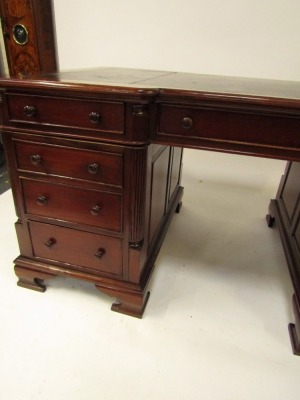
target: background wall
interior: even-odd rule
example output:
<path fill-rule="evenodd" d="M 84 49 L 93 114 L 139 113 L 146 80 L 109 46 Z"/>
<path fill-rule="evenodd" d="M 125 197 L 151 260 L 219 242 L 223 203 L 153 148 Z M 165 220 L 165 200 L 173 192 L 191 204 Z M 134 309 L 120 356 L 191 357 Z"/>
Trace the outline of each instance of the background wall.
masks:
<path fill-rule="evenodd" d="M 79 67 L 118 66 L 205 73 L 210 74 L 233 75 L 279 79 L 300 80 L 300 0 L 114 0 L 54 0 L 60 69 L 67 69 Z"/>

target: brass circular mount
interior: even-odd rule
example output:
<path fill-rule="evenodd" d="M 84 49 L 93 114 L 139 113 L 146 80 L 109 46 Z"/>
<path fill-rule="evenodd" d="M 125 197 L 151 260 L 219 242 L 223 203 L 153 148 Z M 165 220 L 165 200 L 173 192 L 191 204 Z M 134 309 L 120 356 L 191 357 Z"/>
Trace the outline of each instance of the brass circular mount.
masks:
<path fill-rule="evenodd" d="M 17 44 L 24 46 L 28 41 L 28 32 L 25 26 L 21 24 L 15 24 L 13 28 L 13 38 Z"/>

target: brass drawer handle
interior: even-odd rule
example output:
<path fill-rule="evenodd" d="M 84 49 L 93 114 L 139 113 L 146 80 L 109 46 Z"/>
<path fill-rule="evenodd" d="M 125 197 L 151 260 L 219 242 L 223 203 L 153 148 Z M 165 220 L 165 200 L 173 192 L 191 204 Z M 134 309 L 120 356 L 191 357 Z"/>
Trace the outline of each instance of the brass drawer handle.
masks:
<path fill-rule="evenodd" d="M 36 113 L 36 108 L 34 106 L 26 105 L 23 109 L 26 116 L 29 117 L 33 117 Z"/>
<path fill-rule="evenodd" d="M 56 239 L 52 238 L 48 238 L 50 239 L 46 242 L 44 244 L 46 247 L 51 248 L 56 244 Z"/>
<path fill-rule="evenodd" d="M 99 172 L 100 168 L 100 166 L 96 163 L 92 163 L 88 165 L 88 172 L 93 175 L 97 174 Z"/>
<path fill-rule="evenodd" d="M 101 210 L 101 206 L 98 204 L 94 206 L 93 206 L 90 211 L 92 215 L 96 216 L 99 215 L 99 214 Z"/>
<path fill-rule="evenodd" d="M 35 165 L 41 164 L 43 160 L 41 156 L 37 154 L 35 154 L 30 157 L 31 161 L 32 164 Z"/>
<path fill-rule="evenodd" d="M 101 248 L 99 248 L 95 254 L 95 257 L 100 258 L 102 258 L 103 257 L 105 253 L 105 249 Z"/>
<path fill-rule="evenodd" d="M 188 129 L 192 128 L 193 124 L 193 122 L 192 118 L 188 117 L 184 117 L 182 120 L 182 126 L 184 129 Z"/>
<path fill-rule="evenodd" d="M 97 112 L 91 112 L 89 115 L 89 119 L 91 123 L 96 124 L 100 122 L 101 120 L 101 115 Z"/>
<path fill-rule="evenodd" d="M 42 195 L 38 197 L 36 201 L 38 205 L 42 206 L 47 204 L 48 200 L 46 196 Z"/>

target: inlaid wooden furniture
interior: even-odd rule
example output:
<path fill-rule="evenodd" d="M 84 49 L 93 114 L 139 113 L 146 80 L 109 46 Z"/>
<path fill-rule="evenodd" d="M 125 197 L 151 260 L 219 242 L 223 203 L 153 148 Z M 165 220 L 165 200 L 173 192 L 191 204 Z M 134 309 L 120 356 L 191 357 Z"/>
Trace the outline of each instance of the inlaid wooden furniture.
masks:
<path fill-rule="evenodd" d="M 148 297 L 146 288 L 157 255 L 169 222 L 174 212 L 179 211 L 183 192 L 180 182 L 182 146 L 288 160 L 295 162 L 300 161 L 300 83 L 210 76 L 167 72 L 103 68 L 52 74 L 37 75 L 29 79 L 0 79 L 3 123 L 2 130 L 9 163 L 10 174 L 18 219 L 16 225 L 21 254 L 15 261 L 15 271 L 19 278 L 18 285 L 41 291 L 46 290 L 43 281 L 58 275 L 69 276 L 93 282 L 99 290 L 117 298 L 114 310 L 141 317 Z M 295 291 L 294 306 L 296 321 L 291 330 L 295 354 L 300 352 L 299 263 L 290 263 Z M 275 211 L 278 199 L 271 207 L 268 222 L 278 219 L 280 231 L 290 234 Z M 294 233 L 299 218 L 292 222 Z"/>
<path fill-rule="evenodd" d="M 40 71 L 47 72 L 53 72 L 57 70 L 56 42 L 52 0 L 0 0 L 0 14 L 8 67 L 11 75 L 19 76 L 26 75 Z"/>

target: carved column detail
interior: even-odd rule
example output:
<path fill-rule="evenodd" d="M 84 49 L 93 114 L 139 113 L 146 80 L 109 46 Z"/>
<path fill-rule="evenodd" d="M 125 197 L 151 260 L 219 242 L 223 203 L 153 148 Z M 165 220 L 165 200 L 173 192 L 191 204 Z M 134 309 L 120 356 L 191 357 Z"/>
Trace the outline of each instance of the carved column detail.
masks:
<path fill-rule="evenodd" d="M 130 194 L 130 219 L 129 240 L 131 248 L 139 248 L 142 246 L 144 238 L 145 211 L 146 183 L 147 152 L 147 147 L 139 149 L 133 149 L 131 153 L 131 165 L 130 169 L 131 173 Z"/>
<path fill-rule="evenodd" d="M 127 131 L 130 132 L 130 136 L 133 141 L 143 142 L 148 141 L 149 121 L 149 104 L 141 104 L 139 105 L 130 105 L 129 112 L 127 120 Z"/>

